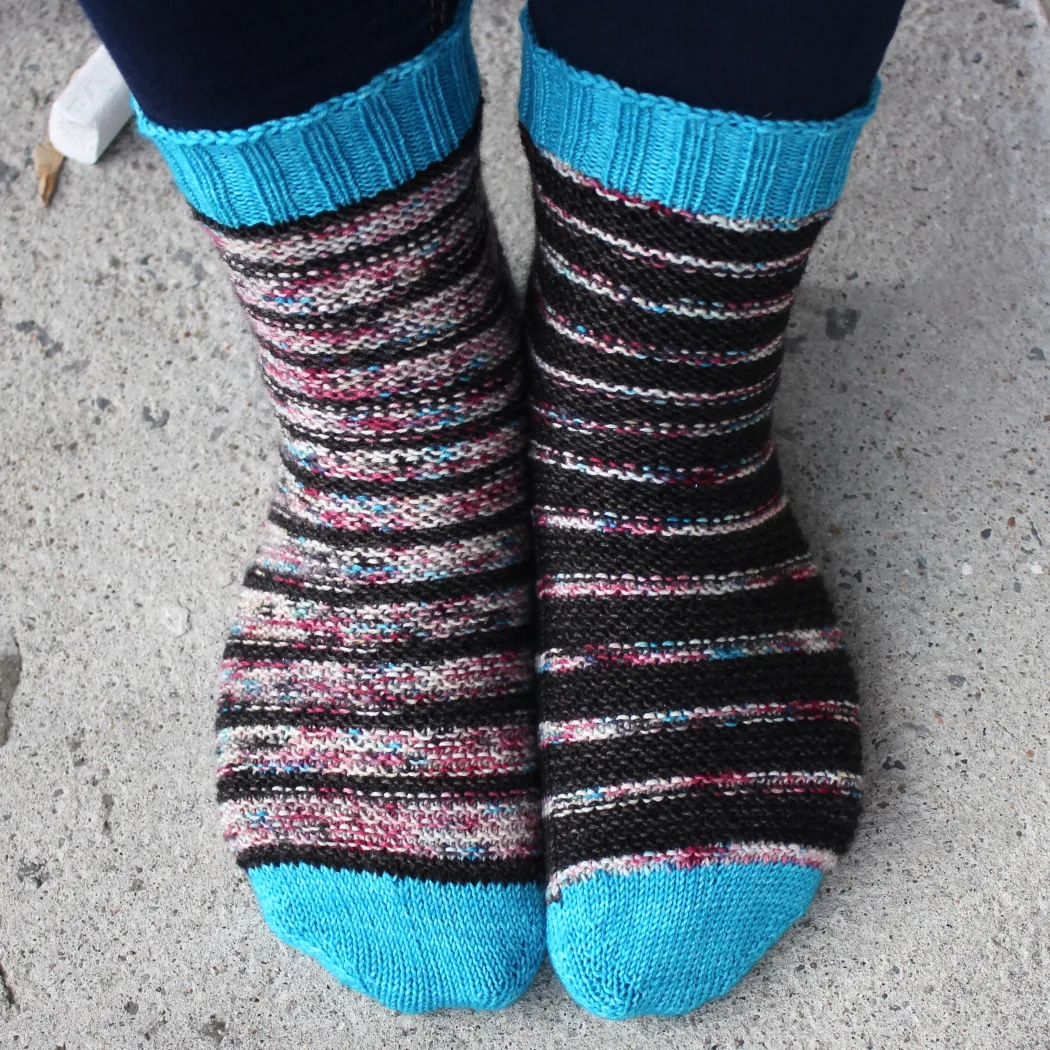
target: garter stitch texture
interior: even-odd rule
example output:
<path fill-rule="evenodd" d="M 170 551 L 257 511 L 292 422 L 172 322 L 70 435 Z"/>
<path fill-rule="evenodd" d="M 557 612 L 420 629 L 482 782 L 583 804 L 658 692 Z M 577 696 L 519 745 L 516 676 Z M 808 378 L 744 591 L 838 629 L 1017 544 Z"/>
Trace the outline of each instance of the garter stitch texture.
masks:
<path fill-rule="evenodd" d="M 220 727 L 219 785 L 228 836 L 244 867 L 286 858 L 469 882 L 490 873 L 498 882 L 533 877 L 537 868 L 528 638 L 529 563 L 522 470 L 521 381 L 513 323 L 479 184 L 476 133 L 455 154 L 400 190 L 349 209 L 276 228 L 233 230 L 207 224 L 259 342 L 260 363 L 284 433 L 282 476 L 225 655 Z"/>
<path fill-rule="evenodd" d="M 207 223 L 258 340 L 260 363 L 284 433 L 282 476 L 225 652 L 219 717 L 219 795 L 226 837 L 253 879 L 272 925 L 290 941 L 325 954 L 285 912 L 273 866 L 306 865 L 335 869 L 439 885 L 434 907 L 405 922 L 408 897 L 425 893 L 370 878 L 336 899 L 342 913 L 310 919 L 322 944 L 349 928 L 367 942 L 375 937 L 367 917 L 374 906 L 404 945 L 435 936 L 441 949 L 414 976 L 433 983 L 379 992 L 343 957 L 328 962 L 349 983 L 403 1010 L 451 1005 L 499 1006 L 525 989 L 542 952 L 539 819 L 529 625 L 531 579 L 523 467 L 524 442 L 519 344 L 499 255 L 480 188 L 476 132 L 456 152 L 403 187 L 358 205 L 276 228 L 230 229 Z M 491 988 L 464 993 L 464 974 L 503 965 Z M 289 883 L 285 896 L 296 900 L 322 876 L 310 872 Z M 436 959 L 446 954 L 458 972 L 435 977 Z"/>
<path fill-rule="evenodd" d="M 737 187 L 735 213 L 723 215 L 734 157 L 711 178 L 712 210 L 702 180 L 668 180 L 651 172 L 667 162 L 661 128 L 669 100 L 651 100 L 606 81 L 581 94 L 576 70 L 535 87 L 536 71 L 561 61 L 538 50 L 526 24 L 525 145 L 534 180 L 538 246 L 529 292 L 534 523 L 538 559 L 540 740 L 548 882 L 548 947 L 554 968 L 578 1002 L 603 1017 L 683 1013 L 728 990 L 807 907 L 823 873 L 850 843 L 859 812 L 861 753 L 854 679 L 828 596 L 784 493 L 772 435 L 772 407 L 792 299 L 828 210 L 806 212 L 845 171 L 859 115 L 850 115 L 835 151 L 814 172 L 781 144 L 782 168 L 764 168 L 763 185 Z M 611 185 L 542 146 L 568 97 L 591 114 L 613 112 L 626 96 L 637 112 L 627 123 L 583 122 L 553 141 L 576 157 L 616 157 Z M 714 136 L 731 118 L 692 109 L 688 122 Z M 631 192 L 637 185 L 673 185 L 689 191 L 654 200 Z M 797 126 L 766 122 L 762 141 L 793 140 Z"/>
<path fill-rule="evenodd" d="M 413 1012 L 456 1006 L 496 1010 L 528 987 L 544 953 L 544 928 L 531 617 L 532 568 L 525 475 L 524 390 L 519 336 L 505 272 L 479 179 L 476 72 L 464 77 L 467 3 L 454 27 L 417 61 L 377 78 L 359 94 L 307 114 L 310 134 L 295 144 L 293 120 L 239 133 L 156 135 L 198 179 L 183 184 L 223 262 L 257 340 L 262 373 L 282 430 L 281 474 L 224 652 L 218 719 L 218 794 L 225 838 L 247 871 L 268 924 L 283 940 L 316 958 L 343 982 L 397 1010 Z M 330 147 L 326 161 L 384 171 L 390 185 L 332 178 L 309 143 L 321 139 Z M 384 169 L 382 144 L 426 145 Z M 474 126 L 447 122 L 448 112 L 469 112 Z M 380 125 L 346 121 L 363 110 Z M 257 161 L 280 153 L 280 162 L 264 170 Z"/>
<path fill-rule="evenodd" d="M 226 838 L 250 872 L 275 865 L 308 865 L 465 886 L 440 898 L 446 914 L 426 918 L 439 938 L 471 940 L 480 928 L 474 908 L 459 916 L 452 895 L 475 900 L 480 885 L 508 887 L 520 913 L 488 914 L 487 927 L 507 922 L 502 939 L 521 951 L 509 977 L 482 998 L 458 1000 L 455 981 L 417 1002 L 411 985 L 391 1001 L 403 1010 L 450 1005 L 497 1006 L 527 983 L 538 962 L 539 900 L 534 898 L 540 853 L 529 625 L 530 564 L 523 469 L 522 385 L 516 333 L 500 259 L 480 189 L 476 132 L 456 152 L 403 187 L 349 208 L 278 227 L 233 230 L 207 223 L 258 340 L 260 363 L 284 433 L 281 478 L 224 656 L 219 725 L 219 795 Z M 286 927 L 271 873 L 262 873 L 264 906 Z M 377 891 L 362 891 L 341 902 L 366 918 Z M 359 986 L 345 959 L 331 966 Z M 405 927 L 398 934 L 411 943 L 420 930 Z M 329 937 L 325 917 L 314 936 Z M 393 904 L 389 921 L 405 923 Z"/>

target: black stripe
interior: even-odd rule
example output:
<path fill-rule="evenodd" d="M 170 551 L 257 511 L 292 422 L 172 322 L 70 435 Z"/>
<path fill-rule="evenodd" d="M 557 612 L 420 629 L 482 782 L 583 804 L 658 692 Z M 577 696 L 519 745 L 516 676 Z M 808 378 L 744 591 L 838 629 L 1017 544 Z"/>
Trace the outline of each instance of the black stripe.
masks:
<path fill-rule="evenodd" d="M 543 787 L 547 795 L 601 786 L 704 773 L 771 771 L 787 772 L 837 770 L 860 774 L 862 766 L 861 743 L 858 728 L 850 723 L 828 720 L 773 723 L 758 722 L 716 726 L 700 722 L 687 730 L 546 747 L 542 753 Z M 667 697 L 668 706 L 676 706 L 689 697 Z"/>
<path fill-rule="evenodd" d="M 448 639 L 402 639 L 383 645 L 353 647 L 353 652 L 337 651 L 323 644 L 319 637 L 317 644 L 298 643 L 285 646 L 272 643 L 250 644 L 234 636 L 227 640 L 222 656 L 223 660 L 239 660 L 270 663 L 286 663 L 292 661 L 329 662 L 339 664 L 364 664 L 384 666 L 392 662 L 405 663 L 451 660 L 469 656 L 526 649 L 530 645 L 531 631 L 525 627 L 509 627 L 458 635 Z"/>
<path fill-rule="evenodd" d="M 663 801 L 546 820 L 545 831 L 548 869 L 551 873 L 582 861 L 647 852 L 737 842 L 777 842 L 833 851 L 838 854 L 845 852 L 853 838 L 860 809 L 859 798 L 819 795 L 738 794 L 732 795 L 701 792 L 689 797 L 668 798 Z"/>
<path fill-rule="evenodd" d="M 595 457 L 607 462 L 627 463 L 689 469 L 699 466 L 723 469 L 755 453 L 768 443 L 772 435 L 772 422 L 769 415 L 756 417 L 749 425 L 721 434 L 669 436 L 608 431 L 583 431 L 573 428 L 574 423 L 563 424 L 549 421 L 547 417 L 537 413 L 533 421 L 533 434 L 536 441 L 582 458 Z"/>
<path fill-rule="evenodd" d="M 308 353 L 287 349 L 269 340 L 258 340 L 268 353 L 294 367 L 320 368 L 325 367 L 364 368 L 377 364 L 386 364 L 414 359 L 456 346 L 480 335 L 491 328 L 505 316 L 508 307 L 506 292 L 502 282 L 496 282 L 477 311 L 459 319 L 441 335 L 425 334 L 412 342 L 394 338 L 375 347 L 354 347 L 347 351 L 332 350 L 330 343 L 326 342 L 327 352 Z M 346 332 L 347 338 L 353 338 L 354 332 Z"/>
<path fill-rule="evenodd" d="M 753 567 L 753 561 L 774 564 L 808 555 L 808 546 L 793 514 L 785 511 L 747 531 L 711 536 L 639 536 L 568 529 L 536 528 L 535 539 L 541 575 L 565 571 L 583 572 L 672 574 L 683 571 L 719 574 Z M 562 499 L 556 488 L 551 487 L 538 502 L 574 507 L 578 505 Z"/>
<path fill-rule="evenodd" d="M 297 797 L 343 794 L 370 796 L 377 794 L 396 793 L 408 804 L 414 799 L 424 800 L 436 796 L 482 799 L 496 801 L 510 794 L 521 795 L 539 790 L 536 772 L 483 777 L 431 778 L 411 776 L 354 776 L 318 773 L 275 774 L 258 772 L 219 776 L 217 783 L 218 802 L 291 794 Z"/>
<path fill-rule="evenodd" d="M 485 883 L 490 884 L 518 884 L 540 882 L 544 866 L 540 855 L 524 859 L 463 861 L 426 858 L 413 855 L 377 851 L 365 853 L 333 847 L 299 847 L 298 846 L 253 847 L 238 853 L 236 862 L 247 871 L 258 866 L 295 865 L 302 864 L 340 870 L 368 871 L 453 884 Z"/>
<path fill-rule="evenodd" d="M 516 526 L 524 527 L 527 523 L 525 499 L 521 498 L 509 507 L 494 514 L 429 529 L 405 530 L 371 530 L 367 532 L 354 531 L 319 525 L 299 519 L 285 513 L 275 505 L 270 508 L 267 519 L 294 537 L 314 540 L 339 549 L 369 549 L 392 552 L 423 545 L 440 545 L 461 540 L 477 539 Z"/>
<path fill-rule="evenodd" d="M 245 587 L 257 591 L 283 595 L 296 600 L 308 601 L 339 609 L 353 609 L 382 605 L 421 604 L 483 598 L 495 593 L 507 593 L 528 583 L 532 576 L 532 566 L 526 561 L 475 573 L 465 573 L 438 579 L 430 579 L 409 583 L 362 584 L 355 587 L 334 587 L 330 589 L 305 581 L 277 580 L 271 571 L 255 565 L 248 569 L 243 582 Z"/>
<path fill-rule="evenodd" d="M 613 299 L 591 291 L 556 272 L 544 257 L 538 255 L 533 275 L 541 294 L 555 312 L 571 319 L 573 324 L 601 333 L 606 333 L 628 342 L 662 346 L 689 346 L 700 352 L 752 349 L 770 343 L 786 330 L 790 311 L 786 308 L 758 316 L 715 319 L 648 310 L 629 301 Z"/>
<path fill-rule="evenodd" d="M 633 387 L 668 389 L 683 393 L 714 393 L 746 389 L 767 379 L 781 366 L 784 348 L 780 346 L 762 358 L 726 365 L 696 364 L 670 358 L 665 349 L 657 350 L 653 356 L 641 358 L 613 352 L 606 352 L 578 343 L 552 328 L 540 311 L 536 297 L 531 296 L 529 306 L 529 326 L 535 337 L 536 352 L 541 359 L 557 368 L 600 382 L 621 384 Z M 701 355 L 691 354 L 690 361 L 696 361 Z"/>
<path fill-rule="evenodd" d="M 558 173 L 553 166 L 533 145 L 526 132 L 522 129 L 523 142 L 533 176 L 538 188 L 563 210 L 610 234 L 642 246 L 697 256 L 704 259 L 735 262 L 766 262 L 794 255 L 811 248 L 826 220 L 808 222 L 796 229 L 735 230 L 700 221 L 692 221 L 683 214 L 654 203 L 646 207 L 626 206 L 618 200 L 611 199 Z"/>
<path fill-rule="evenodd" d="M 554 504 L 600 510 L 623 516 L 650 516 L 696 520 L 744 513 L 774 501 L 781 492 L 782 479 L 777 459 L 773 457 L 758 468 L 738 478 L 716 485 L 660 484 L 638 480 L 590 476 L 578 470 L 532 461 L 532 475 L 536 488 L 536 500 L 541 505 Z"/>
<path fill-rule="evenodd" d="M 712 708 L 749 703 L 782 703 L 817 699 L 850 703 L 856 703 L 856 683 L 847 654 L 841 649 L 823 653 L 786 653 L 754 658 L 705 662 L 685 665 L 629 666 L 592 665 L 570 674 L 541 674 L 538 680 L 542 719 L 552 721 L 631 714 L 674 709 Z"/>
<path fill-rule="evenodd" d="M 644 397 L 617 391 L 609 393 L 585 387 L 543 373 L 535 358 L 542 359 L 542 348 L 533 344 L 534 357 L 528 359 L 531 396 L 536 403 L 554 404 L 571 415 L 598 422 L 609 423 L 666 420 L 680 426 L 732 422 L 768 406 L 777 388 L 778 374 L 773 375 L 767 384 L 730 398 L 669 405 L 666 399 L 658 395 Z M 668 391 L 668 384 L 654 385 L 656 390 Z M 636 385 L 628 381 L 618 385 L 631 389 Z M 646 384 L 636 384 L 644 389 L 654 389 Z"/>
<path fill-rule="evenodd" d="M 680 640 L 823 628 L 833 625 L 834 613 L 823 582 L 817 577 L 800 581 L 788 580 L 762 589 L 715 596 L 601 597 L 546 598 L 540 606 L 540 648 L 556 647 L 572 652 L 590 643 Z M 691 566 L 682 566 L 687 573 Z"/>
<path fill-rule="evenodd" d="M 216 730 L 240 726 L 287 726 L 299 728 L 325 727 L 340 728 L 360 727 L 390 729 L 424 728 L 437 730 L 476 725 L 523 723 L 533 724 L 535 720 L 535 701 L 533 688 L 491 697 L 466 697 L 445 703 L 433 702 L 391 706 L 376 715 L 353 708 L 331 708 L 323 711 L 315 707 L 303 707 L 297 699 L 296 706 L 270 705 L 264 710 L 251 710 L 239 701 L 244 699 L 239 692 L 232 697 L 225 695 L 221 698 L 216 719 Z"/>
<path fill-rule="evenodd" d="M 540 204 L 536 209 L 537 235 L 561 255 L 589 272 L 602 274 L 608 279 L 647 298 L 665 301 L 684 299 L 714 303 L 731 303 L 767 301 L 794 291 L 800 283 L 805 267 L 805 261 L 791 266 L 739 273 L 728 270 L 711 270 L 645 258 L 621 250 L 564 222 L 552 211 Z"/>

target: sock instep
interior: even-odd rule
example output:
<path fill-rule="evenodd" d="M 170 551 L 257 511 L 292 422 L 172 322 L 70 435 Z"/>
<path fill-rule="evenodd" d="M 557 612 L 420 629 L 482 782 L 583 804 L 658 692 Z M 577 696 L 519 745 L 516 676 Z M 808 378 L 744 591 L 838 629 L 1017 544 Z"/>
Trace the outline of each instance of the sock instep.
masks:
<path fill-rule="evenodd" d="M 454 25 L 417 58 L 308 113 L 235 132 L 172 132 L 143 120 L 218 249 L 258 342 L 260 366 L 283 433 L 279 483 L 225 649 L 218 721 L 218 790 L 225 837 L 247 871 L 267 921 L 279 937 L 317 959 L 341 981 L 400 1011 L 503 1007 L 528 988 L 544 952 L 544 923 L 530 613 L 532 584 L 525 471 L 524 397 L 520 342 L 505 271 L 481 187 L 477 144 L 478 82 L 469 39 L 469 3 L 462 3 Z"/>
<path fill-rule="evenodd" d="M 548 948 L 555 971 L 578 1002 L 603 1018 L 684 1013 L 727 991 L 805 910 L 823 875 L 852 838 L 859 807 L 861 754 L 854 679 L 826 591 L 782 489 L 770 419 L 789 311 L 810 251 L 837 194 L 861 120 L 852 114 L 846 126 L 777 124 L 698 110 L 635 92 L 570 67 L 535 43 L 527 18 L 521 110 L 534 186 L 538 242 L 529 295 L 534 521 L 538 560 L 541 776 L 548 873 Z"/>

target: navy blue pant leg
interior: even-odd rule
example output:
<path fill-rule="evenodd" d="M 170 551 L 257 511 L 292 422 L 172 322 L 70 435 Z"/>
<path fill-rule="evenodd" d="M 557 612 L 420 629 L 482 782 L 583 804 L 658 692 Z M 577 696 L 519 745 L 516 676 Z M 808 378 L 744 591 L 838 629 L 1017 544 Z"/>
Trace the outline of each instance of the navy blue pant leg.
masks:
<path fill-rule="evenodd" d="M 228 130 L 304 112 L 316 104 L 361 87 L 379 73 L 418 54 L 450 24 L 456 0 L 378 0 L 374 2 L 317 0 L 180 0 L 176 3 L 150 3 L 143 0 L 81 0 L 82 6 L 147 116 L 168 128 Z"/>
<path fill-rule="evenodd" d="M 539 43 L 578 68 L 604 76 L 634 90 L 670 97 L 695 107 L 736 112 L 769 119 L 829 120 L 863 104 L 894 32 L 904 0 L 634 0 L 529 0 L 529 11 Z"/>

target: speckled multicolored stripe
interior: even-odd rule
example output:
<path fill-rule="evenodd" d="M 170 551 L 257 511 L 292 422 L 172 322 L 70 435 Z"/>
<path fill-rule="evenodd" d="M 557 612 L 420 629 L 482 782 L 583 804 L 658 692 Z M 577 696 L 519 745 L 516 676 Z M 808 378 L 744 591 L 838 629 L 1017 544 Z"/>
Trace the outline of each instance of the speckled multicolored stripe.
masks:
<path fill-rule="evenodd" d="M 294 861 L 455 881 L 534 881 L 540 874 L 540 820 L 530 624 L 531 566 L 524 473 L 525 439 L 520 346 L 503 267 L 481 191 L 474 132 L 455 153 L 399 190 L 349 208 L 276 228 L 233 230 L 206 223 L 258 339 L 262 372 L 283 429 L 281 477 L 225 650 L 219 714 L 219 795 L 226 837 L 244 867 Z"/>
<path fill-rule="evenodd" d="M 772 430 L 772 412 L 789 312 L 810 251 L 828 213 L 791 223 L 735 220 L 687 213 L 616 192 L 534 147 L 525 136 L 535 187 L 538 245 L 529 296 L 535 540 L 538 552 L 540 736 L 549 899 L 557 899 L 565 886 L 596 875 L 719 864 L 787 863 L 825 870 L 851 840 L 860 800 L 860 739 L 854 680 L 828 596 L 783 493 Z"/>

